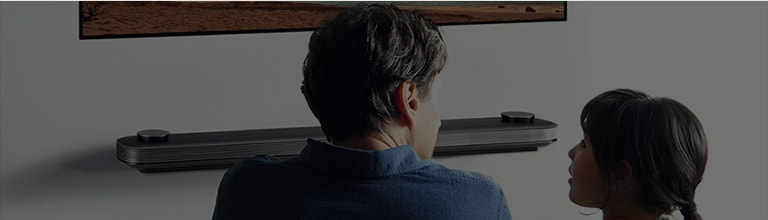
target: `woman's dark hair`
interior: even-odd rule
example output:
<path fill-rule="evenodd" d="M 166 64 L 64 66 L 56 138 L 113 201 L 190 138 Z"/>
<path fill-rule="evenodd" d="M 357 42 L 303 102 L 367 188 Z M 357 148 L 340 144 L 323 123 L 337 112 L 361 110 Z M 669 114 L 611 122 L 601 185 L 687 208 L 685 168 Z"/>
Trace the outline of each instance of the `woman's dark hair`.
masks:
<path fill-rule="evenodd" d="M 581 113 L 581 122 L 583 131 L 591 140 L 594 156 L 606 186 L 610 186 L 611 176 L 621 175 L 620 162 L 627 161 L 631 166 L 632 174 L 637 182 L 638 194 L 650 210 L 661 213 L 669 213 L 678 207 L 686 220 L 701 220 L 694 202 L 696 188 L 702 179 L 707 159 L 707 143 L 703 128 L 698 119 L 688 108 L 673 99 L 662 97 L 650 97 L 643 92 L 626 89 L 618 89 L 602 93 L 588 102 Z M 614 189 L 608 189 L 609 194 Z"/>
<path fill-rule="evenodd" d="M 304 76 L 302 91 L 312 112 L 319 120 L 326 136 L 330 140 L 342 140 L 352 137 L 359 137 L 381 131 L 382 126 L 391 118 L 400 114 L 391 100 L 398 86 L 405 81 L 414 81 L 419 91 L 419 99 L 428 100 L 431 84 L 438 73 L 442 71 L 446 61 L 447 53 L 441 34 L 434 23 L 413 12 L 398 9 L 394 6 L 362 4 L 351 9 L 343 11 L 324 27 L 317 30 L 312 34 L 303 70 Z"/>

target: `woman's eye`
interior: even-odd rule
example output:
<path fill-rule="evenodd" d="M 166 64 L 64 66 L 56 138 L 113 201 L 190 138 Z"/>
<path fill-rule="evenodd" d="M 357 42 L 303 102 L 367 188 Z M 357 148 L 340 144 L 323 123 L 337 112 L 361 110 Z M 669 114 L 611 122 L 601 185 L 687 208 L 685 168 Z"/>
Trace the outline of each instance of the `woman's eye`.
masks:
<path fill-rule="evenodd" d="M 579 144 L 580 147 L 585 148 L 586 146 L 584 141 L 582 140 Z"/>

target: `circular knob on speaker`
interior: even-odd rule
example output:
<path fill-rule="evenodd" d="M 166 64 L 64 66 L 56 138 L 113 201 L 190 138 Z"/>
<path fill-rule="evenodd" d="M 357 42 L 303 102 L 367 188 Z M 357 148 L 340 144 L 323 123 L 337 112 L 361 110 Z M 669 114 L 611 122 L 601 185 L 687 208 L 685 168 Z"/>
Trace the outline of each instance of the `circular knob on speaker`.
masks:
<path fill-rule="evenodd" d="M 147 130 L 142 130 L 138 132 L 137 131 L 137 136 L 139 140 L 139 141 L 144 142 L 156 143 L 157 142 L 167 142 L 169 134 L 169 132 L 164 130 L 156 129 L 149 129 Z"/>
<path fill-rule="evenodd" d="M 507 111 L 509 112 L 503 112 L 501 113 L 502 119 L 503 121 L 517 123 L 533 123 L 535 118 L 535 114 L 527 112 L 511 111 Z"/>

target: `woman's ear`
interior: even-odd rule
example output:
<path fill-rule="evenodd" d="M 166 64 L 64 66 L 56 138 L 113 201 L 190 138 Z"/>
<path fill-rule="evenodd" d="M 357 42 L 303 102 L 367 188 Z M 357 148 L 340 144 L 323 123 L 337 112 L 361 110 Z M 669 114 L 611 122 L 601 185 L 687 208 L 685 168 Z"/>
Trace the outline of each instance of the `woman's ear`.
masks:
<path fill-rule="evenodd" d="M 636 184 L 635 178 L 631 164 L 627 160 L 623 160 L 618 163 L 616 168 L 611 177 L 614 189 L 618 194 L 623 195 L 634 192 Z"/>
<path fill-rule="evenodd" d="M 416 112 L 419 108 L 420 103 L 418 97 L 418 90 L 415 82 L 411 81 L 402 81 L 398 87 L 393 98 L 393 101 L 398 112 L 400 113 L 398 117 L 401 124 L 402 122 L 404 126 L 411 127 L 414 125 L 414 120 Z"/>

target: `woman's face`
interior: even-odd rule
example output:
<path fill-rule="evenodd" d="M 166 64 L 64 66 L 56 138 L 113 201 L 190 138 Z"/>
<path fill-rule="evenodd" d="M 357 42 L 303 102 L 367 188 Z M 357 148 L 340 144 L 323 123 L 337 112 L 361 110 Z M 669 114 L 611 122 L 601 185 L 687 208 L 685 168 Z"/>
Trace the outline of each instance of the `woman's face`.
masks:
<path fill-rule="evenodd" d="M 568 181 L 570 186 L 569 198 L 574 203 L 581 206 L 599 208 L 605 203 L 606 199 L 602 178 L 600 173 L 593 153 L 593 149 L 588 135 L 585 134 L 583 140 L 569 151 L 568 155 L 571 160 L 571 164 L 569 170 L 571 177 Z"/>

